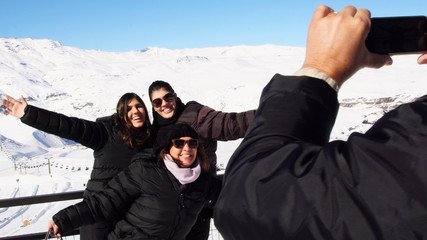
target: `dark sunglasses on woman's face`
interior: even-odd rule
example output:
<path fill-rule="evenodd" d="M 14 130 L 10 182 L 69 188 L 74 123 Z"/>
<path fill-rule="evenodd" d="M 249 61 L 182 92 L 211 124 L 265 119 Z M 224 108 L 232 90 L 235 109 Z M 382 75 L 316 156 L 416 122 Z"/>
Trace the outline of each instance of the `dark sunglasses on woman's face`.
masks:
<path fill-rule="evenodd" d="M 174 147 L 179 149 L 184 147 L 186 143 L 187 145 L 188 143 L 188 147 L 191 148 L 197 148 L 198 146 L 199 141 L 196 139 L 187 140 L 177 139 L 173 139 L 172 142 Z"/>
<path fill-rule="evenodd" d="M 157 108 L 161 106 L 163 100 L 167 102 L 169 102 L 173 101 L 176 95 L 174 94 L 176 93 L 169 93 L 171 92 L 168 93 L 161 98 L 157 98 L 153 100 L 152 99 L 152 103 L 153 107 Z"/>

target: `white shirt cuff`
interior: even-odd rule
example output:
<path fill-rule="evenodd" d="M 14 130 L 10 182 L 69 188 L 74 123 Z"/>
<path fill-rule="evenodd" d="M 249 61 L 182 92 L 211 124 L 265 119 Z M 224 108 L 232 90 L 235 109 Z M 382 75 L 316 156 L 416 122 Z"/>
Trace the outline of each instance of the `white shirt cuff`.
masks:
<path fill-rule="evenodd" d="M 335 81 L 328 75 L 322 72 L 315 68 L 307 67 L 305 68 L 303 68 L 294 73 L 294 76 L 306 76 L 315 78 L 323 80 L 329 85 L 336 91 L 338 92 L 339 88 L 339 87 Z"/>

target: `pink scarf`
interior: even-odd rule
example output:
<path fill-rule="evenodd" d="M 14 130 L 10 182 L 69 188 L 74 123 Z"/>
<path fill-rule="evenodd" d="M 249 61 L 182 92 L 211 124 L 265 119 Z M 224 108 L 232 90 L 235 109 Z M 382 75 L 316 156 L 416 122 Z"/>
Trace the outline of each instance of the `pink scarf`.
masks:
<path fill-rule="evenodd" d="M 196 158 L 196 163 L 197 165 L 193 168 L 182 168 L 177 165 L 169 154 L 165 154 L 163 158 L 165 164 L 167 168 L 181 184 L 185 185 L 186 184 L 194 182 L 200 175 L 201 171 L 201 168 L 198 160 Z"/>

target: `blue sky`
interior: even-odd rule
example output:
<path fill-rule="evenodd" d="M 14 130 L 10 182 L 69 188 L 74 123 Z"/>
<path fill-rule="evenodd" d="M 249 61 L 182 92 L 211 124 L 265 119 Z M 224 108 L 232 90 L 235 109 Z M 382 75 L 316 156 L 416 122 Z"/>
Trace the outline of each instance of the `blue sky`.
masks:
<path fill-rule="evenodd" d="M 105 51 L 118 51 L 139 50 L 151 46 L 173 49 L 239 45 L 244 44 L 252 45 L 271 44 L 294 46 L 305 46 L 306 34 L 310 19 L 316 7 L 320 4 L 324 4 L 338 10 L 348 5 L 353 5 L 359 8 L 368 8 L 374 17 L 416 15 L 427 15 L 427 2 L 423 0 L 388 1 L 382 0 L 355 0 L 351 1 L 341 0 L 314 1 L 310 0 L 207 0 L 114 0 L 0 0 L 0 37 L 51 39 L 60 42 L 65 45 L 86 49 L 97 49 Z"/>

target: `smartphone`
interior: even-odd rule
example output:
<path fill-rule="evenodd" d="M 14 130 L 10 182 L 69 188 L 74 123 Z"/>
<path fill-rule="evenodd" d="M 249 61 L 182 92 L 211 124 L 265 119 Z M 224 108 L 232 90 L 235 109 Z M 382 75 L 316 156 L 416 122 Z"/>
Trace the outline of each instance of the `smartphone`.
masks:
<path fill-rule="evenodd" d="M 408 16 L 404 17 L 393 17 L 371 18 L 371 28 L 366 41 L 366 46 L 370 52 L 382 54 L 402 54 L 427 52 L 427 20 L 426 16 Z"/>

